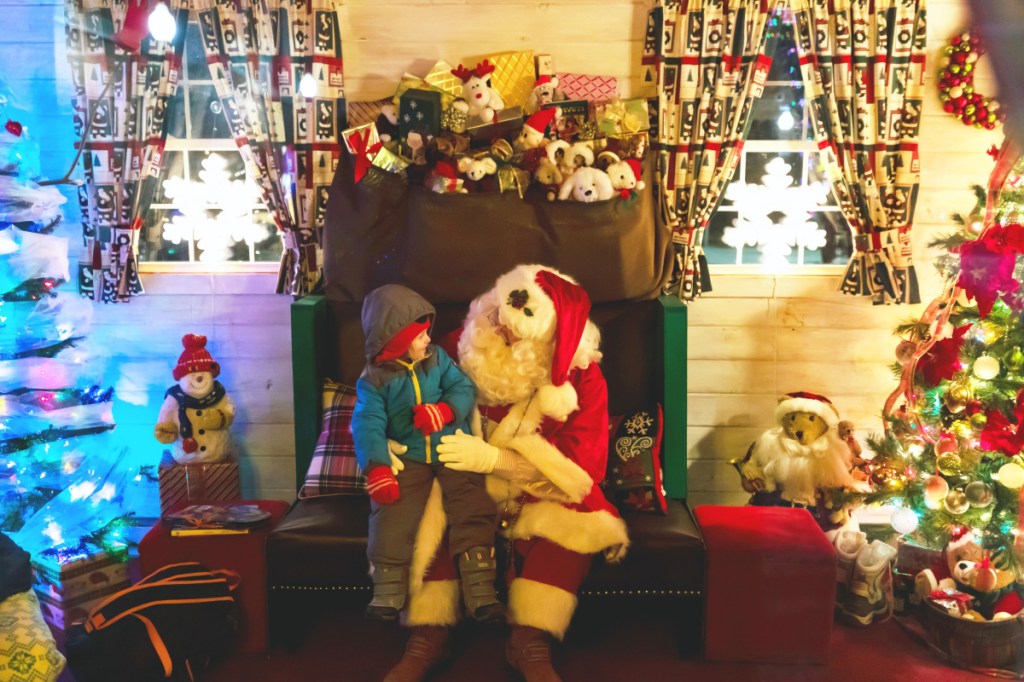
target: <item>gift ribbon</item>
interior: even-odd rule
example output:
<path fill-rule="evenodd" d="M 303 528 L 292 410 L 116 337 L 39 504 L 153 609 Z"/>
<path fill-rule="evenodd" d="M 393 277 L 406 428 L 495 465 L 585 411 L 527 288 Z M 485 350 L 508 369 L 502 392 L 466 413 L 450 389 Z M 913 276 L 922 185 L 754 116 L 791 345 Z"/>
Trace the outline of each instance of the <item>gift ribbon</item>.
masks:
<path fill-rule="evenodd" d="M 602 119 L 612 123 L 622 132 L 630 134 L 639 132 L 641 128 L 641 122 L 636 114 L 628 111 L 622 103 L 607 104 L 602 111 Z"/>
<path fill-rule="evenodd" d="M 370 134 L 370 129 L 360 131 L 356 131 L 349 138 L 353 145 L 355 161 L 354 176 L 357 183 L 364 177 L 369 168 L 372 164 L 372 159 L 382 147 L 382 143 L 377 142 L 369 146 Z"/>

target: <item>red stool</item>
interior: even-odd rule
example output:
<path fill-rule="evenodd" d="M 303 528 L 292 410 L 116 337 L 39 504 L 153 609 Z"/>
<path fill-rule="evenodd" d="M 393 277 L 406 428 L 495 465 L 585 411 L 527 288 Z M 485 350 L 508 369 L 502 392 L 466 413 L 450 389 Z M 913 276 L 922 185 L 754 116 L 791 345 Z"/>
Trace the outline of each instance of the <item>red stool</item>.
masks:
<path fill-rule="evenodd" d="M 245 534 L 172 537 L 168 526 L 158 521 L 139 542 L 139 562 L 142 575 L 147 575 L 166 565 L 186 561 L 196 561 L 211 569 L 227 569 L 239 573 L 242 582 L 234 592 L 240 608 L 241 621 L 235 651 L 241 653 L 265 652 L 268 644 L 268 594 L 265 549 L 267 535 L 284 515 L 290 506 L 288 502 L 268 500 L 251 501 L 219 501 L 218 504 L 254 504 L 271 513 L 270 523 Z M 184 507 L 196 503 L 195 501 L 184 501 Z"/>
<path fill-rule="evenodd" d="M 705 656 L 707 660 L 779 663 L 827 663 L 833 615 L 837 558 L 833 547 L 811 515 L 804 509 L 761 507 L 697 506 L 694 514 L 705 540 L 707 561 L 705 603 Z"/>

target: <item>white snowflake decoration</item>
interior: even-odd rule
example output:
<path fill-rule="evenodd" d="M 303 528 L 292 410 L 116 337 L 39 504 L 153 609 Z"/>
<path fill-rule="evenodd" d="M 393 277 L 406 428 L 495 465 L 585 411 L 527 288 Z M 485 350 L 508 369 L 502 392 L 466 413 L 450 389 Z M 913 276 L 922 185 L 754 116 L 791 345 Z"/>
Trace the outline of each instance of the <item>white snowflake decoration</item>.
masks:
<path fill-rule="evenodd" d="M 798 264 L 804 264 L 804 252 L 817 250 L 826 244 L 826 232 L 809 219 L 809 214 L 819 210 L 826 205 L 831 189 L 827 183 L 819 182 L 804 186 L 793 186 L 795 181 L 790 175 L 792 167 L 780 157 L 776 157 L 766 165 L 766 173 L 759 185 L 735 182 L 728 186 L 725 196 L 734 203 L 738 211 L 738 217 L 733 226 L 725 228 L 722 241 L 737 250 L 736 263 L 740 265 L 744 246 L 757 247 L 761 254 L 761 263 L 775 267 L 789 266 L 788 258 L 796 247 Z M 776 224 L 769 215 L 773 213 L 784 213 L 782 221 Z"/>
<path fill-rule="evenodd" d="M 626 420 L 625 426 L 628 434 L 632 435 L 641 434 L 645 434 L 653 424 L 653 420 L 648 413 L 645 411 L 632 416 Z"/>
<path fill-rule="evenodd" d="M 232 179 L 227 167 L 227 160 L 219 154 L 211 153 L 203 161 L 198 181 L 187 181 L 181 178 L 170 178 L 164 181 L 164 192 L 178 207 L 179 213 L 163 225 L 163 239 L 176 244 L 193 240 L 202 253 L 198 259 L 202 262 L 220 262 L 228 260 L 232 254 L 232 245 L 243 242 L 250 245 L 268 238 L 268 226 L 253 222 L 251 210 L 259 201 L 259 191 L 255 184 L 247 179 Z"/>

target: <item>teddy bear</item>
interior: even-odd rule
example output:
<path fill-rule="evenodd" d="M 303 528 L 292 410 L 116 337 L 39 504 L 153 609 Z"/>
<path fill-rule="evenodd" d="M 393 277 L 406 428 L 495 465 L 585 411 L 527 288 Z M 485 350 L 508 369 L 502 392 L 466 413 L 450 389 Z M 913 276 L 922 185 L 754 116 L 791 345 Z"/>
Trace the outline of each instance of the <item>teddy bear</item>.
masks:
<path fill-rule="evenodd" d="M 766 431 L 751 446 L 743 459 L 733 461 L 740 473 L 744 490 L 753 493 L 750 504 L 766 506 L 773 505 L 817 507 L 820 493 L 833 490 L 863 488 L 851 472 L 855 461 L 850 447 L 841 435 L 838 411 L 826 397 L 808 392 L 787 393 L 778 403 L 774 413 L 775 426 Z M 837 523 L 842 510 L 830 514 Z"/>
<path fill-rule="evenodd" d="M 540 110 L 545 105 L 565 98 L 557 89 L 559 82 L 558 76 L 542 75 L 536 79 L 533 89 L 524 106 L 524 112 L 527 114 L 532 114 Z"/>
<path fill-rule="evenodd" d="M 496 69 L 486 58 L 472 69 L 468 69 L 461 64 L 450 72 L 464 82 L 462 87 L 463 97 L 456 100 L 453 105 L 466 113 L 469 117 L 477 117 L 485 124 L 490 123 L 495 119 L 496 113 L 504 109 L 504 103 L 499 93 L 491 85 L 490 75 Z"/>
<path fill-rule="evenodd" d="M 491 188 L 487 178 L 497 173 L 497 162 L 489 156 L 478 158 L 470 156 L 463 156 L 458 161 L 458 171 L 465 175 L 464 186 L 467 192 L 489 191 Z"/>
<path fill-rule="evenodd" d="M 1012 571 L 995 567 L 987 555 L 974 532 L 962 526 L 955 526 L 950 532 L 950 538 L 939 559 L 932 566 L 917 573 L 914 582 L 914 592 L 919 599 L 924 600 L 943 592 L 948 596 L 959 591 L 973 598 L 971 608 L 958 609 L 955 615 L 972 620 L 999 620 L 1011 617 L 1020 612 L 1024 605 L 1014 585 L 1015 579 Z"/>
<path fill-rule="evenodd" d="M 597 168 L 589 167 L 580 167 L 570 176 L 564 179 L 557 197 L 561 200 L 572 200 L 585 203 L 608 200 L 615 196 L 615 192 L 612 187 L 611 180 L 605 172 Z"/>
<path fill-rule="evenodd" d="M 642 171 L 640 163 L 635 159 L 622 160 L 612 152 L 605 151 L 598 156 L 598 166 L 604 169 L 611 179 L 613 188 L 623 198 L 629 198 L 633 193 L 644 189 L 645 184 L 642 180 Z"/>
<path fill-rule="evenodd" d="M 172 457 L 179 464 L 219 462 L 231 453 L 229 427 L 234 419 L 235 409 L 223 386 L 216 380 L 221 368 L 206 349 L 206 336 L 187 334 L 182 338 L 183 350 L 172 373 L 177 384 L 167 389 L 154 431 L 155 439 L 164 444 L 173 444 Z"/>
<path fill-rule="evenodd" d="M 389 103 L 382 106 L 379 114 L 376 120 L 376 126 L 380 141 L 385 142 L 398 139 L 399 135 L 398 116 L 398 112 L 394 104 Z"/>
<path fill-rule="evenodd" d="M 518 135 L 513 142 L 513 149 L 517 152 L 525 152 L 543 147 L 549 142 L 545 135 L 555 116 L 555 109 L 546 109 L 536 112 L 528 117 Z"/>
<path fill-rule="evenodd" d="M 533 174 L 533 181 L 540 185 L 543 190 L 548 201 L 552 201 L 558 196 L 561 183 L 563 182 L 563 176 L 556 163 L 546 156 L 541 158 L 537 167 Z"/>

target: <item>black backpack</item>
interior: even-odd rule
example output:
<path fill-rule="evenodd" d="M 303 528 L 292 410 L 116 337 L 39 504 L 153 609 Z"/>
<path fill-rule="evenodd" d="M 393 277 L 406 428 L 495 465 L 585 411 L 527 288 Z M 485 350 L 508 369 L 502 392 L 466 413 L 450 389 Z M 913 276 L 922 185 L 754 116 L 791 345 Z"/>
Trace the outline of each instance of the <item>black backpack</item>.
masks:
<path fill-rule="evenodd" d="M 195 680 L 195 674 L 209 666 L 211 659 L 228 651 L 238 627 L 238 609 L 231 592 L 237 584 L 237 575 L 221 572 L 214 572 L 195 562 L 166 565 L 129 588 L 111 596 L 93 608 L 84 624 L 69 632 L 66 657 L 77 682 L 102 682 L 164 680 Z"/>

